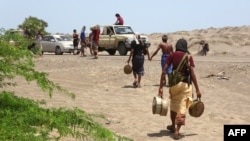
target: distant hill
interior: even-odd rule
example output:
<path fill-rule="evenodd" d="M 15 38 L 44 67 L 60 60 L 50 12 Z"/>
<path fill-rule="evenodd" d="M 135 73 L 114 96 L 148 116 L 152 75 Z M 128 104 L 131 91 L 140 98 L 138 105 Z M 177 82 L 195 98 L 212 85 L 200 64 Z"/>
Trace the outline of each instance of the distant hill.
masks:
<path fill-rule="evenodd" d="M 188 46 L 191 53 L 196 54 L 199 48 L 199 41 L 201 40 L 205 40 L 209 43 L 210 49 L 209 55 L 220 54 L 242 55 L 250 55 L 247 50 L 250 50 L 250 24 L 249 26 L 231 27 L 215 28 L 201 29 L 189 31 L 179 31 L 170 33 L 153 33 L 148 35 L 149 38 L 152 44 L 152 47 L 157 46 L 160 41 L 161 41 L 161 37 L 163 34 L 167 34 L 169 37 L 169 42 L 171 42 L 174 46 L 176 42 L 176 41 L 181 38 L 185 38 L 188 42 Z M 245 51 L 243 50 L 248 49 Z"/>

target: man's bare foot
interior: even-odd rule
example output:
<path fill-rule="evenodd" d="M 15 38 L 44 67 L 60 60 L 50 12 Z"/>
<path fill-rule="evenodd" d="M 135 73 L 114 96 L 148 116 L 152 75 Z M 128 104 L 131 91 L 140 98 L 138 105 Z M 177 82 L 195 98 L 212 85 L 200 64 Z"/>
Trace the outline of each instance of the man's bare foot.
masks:
<path fill-rule="evenodd" d="M 137 88 L 141 88 L 141 85 L 139 84 L 138 83 Z"/>
<path fill-rule="evenodd" d="M 179 140 L 181 137 L 182 136 L 178 133 L 174 133 L 173 137 L 175 140 Z"/>
<path fill-rule="evenodd" d="M 134 80 L 133 85 L 134 86 L 136 86 L 138 84 L 137 80 Z"/>
<path fill-rule="evenodd" d="M 175 131 L 175 127 L 172 125 L 168 125 L 167 128 L 168 130 L 174 133 Z"/>
<path fill-rule="evenodd" d="M 163 81 L 163 85 L 166 85 L 166 81 L 164 79 Z"/>

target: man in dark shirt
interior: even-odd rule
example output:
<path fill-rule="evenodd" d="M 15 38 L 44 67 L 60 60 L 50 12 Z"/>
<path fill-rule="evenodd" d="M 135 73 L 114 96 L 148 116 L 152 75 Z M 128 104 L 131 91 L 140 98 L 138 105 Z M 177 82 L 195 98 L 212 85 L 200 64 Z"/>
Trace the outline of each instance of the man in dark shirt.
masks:
<path fill-rule="evenodd" d="M 200 53 L 202 56 L 206 56 L 208 51 L 209 51 L 209 47 L 208 43 L 204 40 L 202 40 L 201 39 L 200 44 L 202 48 L 202 51 L 201 49 Z"/>
<path fill-rule="evenodd" d="M 144 55 L 146 55 L 148 56 L 148 60 L 152 60 L 150 59 L 150 55 L 148 49 L 141 39 L 140 40 L 140 35 L 134 35 L 136 36 L 134 41 L 132 41 L 131 45 L 131 49 L 130 53 L 129 58 L 127 61 L 128 65 L 130 63 L 131 57 L 132 59 L 132 67 L 134 79 L 133 86 L 136 88 L 140 88 L 141 86 L 141 78 L 144 74 Z"/>

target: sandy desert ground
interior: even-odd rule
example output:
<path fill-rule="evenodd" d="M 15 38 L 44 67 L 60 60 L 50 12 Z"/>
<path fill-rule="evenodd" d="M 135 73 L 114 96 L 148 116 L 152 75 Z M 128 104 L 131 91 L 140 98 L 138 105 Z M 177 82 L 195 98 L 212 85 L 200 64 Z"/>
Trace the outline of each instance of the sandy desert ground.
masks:
<path fill-rule="evenodd" d="M 107 119 L 98 121 L 106 127 L 119 134 L 133 139 L 136 141 L 161 141 L 172 140 L 171 133 L 166 130 L 166 125 L 170 124 L 170 120 L 169 115 L 165 116 L 161 116 L 152 114 L 152 103 L 153 97 L 157 95 L 161 70 L 160 63 L 160 52 L 155 56 L 152 61 L 145 60 L 145 74 L 142 79 L 142 88 L 133 88 L 132 84 L 133 80 L 132 74 L 127 75 L 122 71 L 128 56 L 116 56 L 110 56 L 105 52 L 100 52 L 99 58 L 96 60 L 89 55 L 86 57 L 75 56 L 71 54 L 58 55 L 50 54 L 45 54 L 41 57 L 35 59 L 36 69 L 48 73 L 50 79 L 73 92 L 77 95 L 75 100 L 56 92 L 51 99 L 46 93 L 40 91 L 35 83 L 28 84 L 21 79 L 15 79 L 19 84 L 17 87 L 9 89 L 16 91 L 17 95 L 34 99 L 43 99 L 47 101 L 47 107 L 77 107 L 89 113 L 98 114 L 103 114 Z M 250 124 L 250 98 L 249 91 L 250 87 L 249 83 L 250 77 L 250 26 L 243 26 L 241 27 L 235 27 L 213 28 L 188 31 L 180 31 L 172 33 L 167 33 L 169 37 L 169 42 L 174 45 L 179 38 L 183 38 L 187 39 L 189 45 L 189 49 L 194 58 L 195 64 L 195 69 L 202 95 L 202 100 L 205 104 L 205 111 L 201 117 L 195 118 L 187 115 L 186 125 L 181 130 L 181 134 L 185 136 L 179 140 L 186 141 L 223 141 L 223 124 Z M 203 38 L 210 44 L 210 50 L 207 56 L 200 56 L 196 54 L 199 48 L 198 42 Z M 166 32 L 161 33 L 153 33 L 148 35 L 152 45 L 149 49 L 152 54 L 161 40 L 161 35 Z M 216 76 L 206 77 L 212 74 L 216 75 L 220 72 L 225 72 L 226 80 Z M 164 96 L 168 97 L 168 88 L 164 87 Z"/>

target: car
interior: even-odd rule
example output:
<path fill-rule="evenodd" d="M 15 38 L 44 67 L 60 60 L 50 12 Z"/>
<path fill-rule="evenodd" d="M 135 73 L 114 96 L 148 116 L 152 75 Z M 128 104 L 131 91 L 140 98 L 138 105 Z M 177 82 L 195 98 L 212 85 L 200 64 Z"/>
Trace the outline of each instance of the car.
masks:
<path fill-rule="evenodd" d="M 55 34 L 53 35 L 47 35 L 43 36 L 42 41 L 40 42 L 42 46 L 42 55 L 45 52 L 54 52 L 56 56 L 57 55 L 63 55 L 63 53 L 70 53 L 79 54 L 80 52 L 80 45 L 75 51 L 73 45 L 73 41 L 69 36 L 63 35 Z"/>

